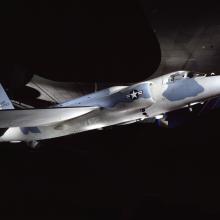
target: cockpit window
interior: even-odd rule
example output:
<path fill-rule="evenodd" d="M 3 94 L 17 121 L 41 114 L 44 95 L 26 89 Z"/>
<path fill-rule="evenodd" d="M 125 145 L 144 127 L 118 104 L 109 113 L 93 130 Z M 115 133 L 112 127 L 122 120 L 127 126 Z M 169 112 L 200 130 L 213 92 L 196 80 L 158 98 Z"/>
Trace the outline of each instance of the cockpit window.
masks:
<path fill-rule="evenodd" d="M 177 73 L 175 73 L 171 75 L 170 76 L 168 80 L 169 83 L 174 82 L 177 80 L 181 80 L 181 79 L 185 78 L 185 72 L 180 72 L 182 73 L 179 72 Z"/>
<path fill-rule="evenodd" d="M 190 78 L 192 78 L 205 76 L 207 75 L 205 73 L 193 72 L 191 72 L 191 71 L 187 73 L 187 77 Z"/>
<path fill-rule="evenodd" d="M 194 77 L 194 73 L 192 72 L 188 72 L 187 75 L 187 77 L 192 78 Z"/>
<path fill-rule="evenodd" d="M 190 78 L 201 77 L 205 76 L 203 77 L 210 76 L 204 73 L 201 73 L 189 71 L 179 71 L 181 72 L 177 72 L 171 75 L 170 76 L 168 79 L 168 83 L 172 83 L 178 80 L 181 80 L 185 78 Z"/>
<path fill-rule="evenodd" d="M 180 72 L 176 72 L 169 76 L 167 83 L 173 83 L 178 80 L 193 78 L 198 77 L 208 77 L 213 76 L 216 74 L 214 73 L 203 73 L 188 71 L 178 71 Z"/>

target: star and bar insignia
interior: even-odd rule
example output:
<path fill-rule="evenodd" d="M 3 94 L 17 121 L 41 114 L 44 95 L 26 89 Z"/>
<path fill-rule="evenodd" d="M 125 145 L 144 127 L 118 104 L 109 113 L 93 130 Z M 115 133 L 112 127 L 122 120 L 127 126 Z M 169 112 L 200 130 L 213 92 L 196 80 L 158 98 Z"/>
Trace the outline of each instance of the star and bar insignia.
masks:
<path fill-rule="evenodd" d="M 131 100 L 135 100 L 139 98 L 139 96 L 143 94 L 143 91 L 133 90 L 130 92 L 131 93 L 127 95 L 127 98 L 130 98 Z"/>

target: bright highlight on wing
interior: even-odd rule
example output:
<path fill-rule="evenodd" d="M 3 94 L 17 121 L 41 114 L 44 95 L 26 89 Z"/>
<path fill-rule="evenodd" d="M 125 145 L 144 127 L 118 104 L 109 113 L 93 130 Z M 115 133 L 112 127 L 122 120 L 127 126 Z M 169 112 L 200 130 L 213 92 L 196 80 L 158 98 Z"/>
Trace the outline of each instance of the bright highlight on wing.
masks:
<path fill-rule="evenodd" d="M 17 110 L 4 110 L 0 111 L 0 128 L 17 127 L 31 127 L 40 126 L 57 123 L 63 121 L 78 117 L 82 115 L 97 109 L 97 107 L 73 107 L 71 108 L 59 108 L 43 109 L 39 109 Z"/>

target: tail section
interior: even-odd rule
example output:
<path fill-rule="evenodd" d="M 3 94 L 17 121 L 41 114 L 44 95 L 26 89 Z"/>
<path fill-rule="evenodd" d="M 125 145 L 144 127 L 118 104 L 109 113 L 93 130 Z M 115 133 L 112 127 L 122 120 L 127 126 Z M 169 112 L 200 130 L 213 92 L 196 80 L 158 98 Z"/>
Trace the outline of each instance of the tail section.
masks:
<path fill-rule="evenodd" d="M 0 110 L 7 110 L 14 109 L 14 107 L 12 103 L 8 97 L 4 89 L 0 83 Z"/>

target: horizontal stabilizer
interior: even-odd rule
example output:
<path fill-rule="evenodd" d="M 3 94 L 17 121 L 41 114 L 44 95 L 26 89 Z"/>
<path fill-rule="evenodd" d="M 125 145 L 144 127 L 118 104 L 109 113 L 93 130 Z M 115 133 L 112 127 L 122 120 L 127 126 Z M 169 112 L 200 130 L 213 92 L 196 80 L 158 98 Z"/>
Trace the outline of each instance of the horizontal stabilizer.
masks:
<path fill-rule="evenodd" d="M 92 111 L 96 109 L 98 109 L 98 107 L 75 107 L 71 108 L 58 108 L 40 109 L 36 109 L 14 110 L 4 110 L 0 111 L 0 128 L 19 127 L 31 127 L 42 126 L 50 124 L 58 123 L 62 121 L 68 120 L 82 115 Z"/>

